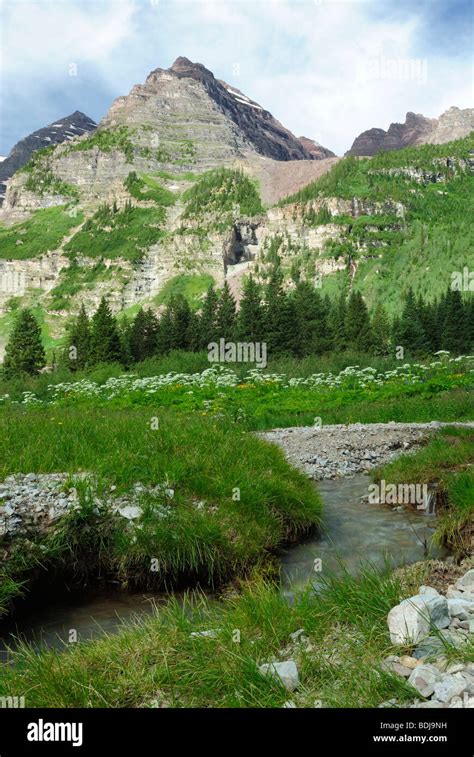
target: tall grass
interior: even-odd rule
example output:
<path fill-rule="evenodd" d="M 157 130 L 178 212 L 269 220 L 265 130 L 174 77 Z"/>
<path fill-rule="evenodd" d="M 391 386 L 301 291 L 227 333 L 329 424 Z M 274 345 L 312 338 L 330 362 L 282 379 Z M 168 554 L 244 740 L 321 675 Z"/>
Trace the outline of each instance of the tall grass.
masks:
<path fill-rule="evenodd" d="M 73 511 L 43 539 L 36 535 L 45 562 L 55 566 L 60 561 L 64 573 L 93 578 L 100 573 L 122 577 L 137 585 L 158 586 L 167 581 L 217 583 L 236 574 L 244 574 L 251 566 L 266 561 L 271 551 L 318 527 L 321 509 L 320 498 L 311 483 L 305 476 L 289 466 L 280 450 L 221 422 L 209 420 L 138 409 L 115 410 L 58 408 L 44 410 L 3 412 L 0 416 L 0 480 L 10 473 L 83 472 L 90 475 L 91 485 L 81 492 L 81 508 Z M 110 486 L 116 487 L 115 496 L 127 492 L 138 482 L 148 487 L 166 484 L 174 493 L 173 499 L 144 492 L 139 499 L 143 514 L 134 526 L 121 516 L 114 515 L 100 502 L 111 498 Z M 3 576 L 15 580 L 28 577 L 30 568 L 37 565 L 35 552 L 25 541 L 27 564 L 9 556 L 3 564 Z M 24 539 L 18 539 L 20 554 Z"/>
<path fill-rule="evenodd" d="M 328 578 L 326 589 L 318 596 L 307 590 L 296 596 L 290 606 L 271 583 L 260 578 L 244 584 L 239 595 L 216 602 L 195 594 L 187 597 L 183 603 L 173 599 L 153 617 L 138 621 L 118 634 L 91 642 L 72 645 L 65 652 L 43 651 L 39 654 L 25 644 L 12 654 L 13 667 L 5 667 L 0 685 L 0 695 L 24 695 L 29 707 L 146 707 L 164 705 L 174 707 L 281 707 L 289 698 L 299 707 L 374 707 L 393 696 L 401 703 L 414 699 L 417 694 L 404 680 L 383 670 L 380 665 L 386 655 L 395 651 L 391 646 L 386 623 L 386 613 L 407 590 L 400 580 L 387 572 L 377 573 L 368 566 L 359 579 L 349 575 Z M 291 695 L 274 680 L 260 676 L 258 668 L 265 661 L 295 659 L 300 673 L 300 687 Z M 306 640 L 293 644 L 289 634 L 303 628 Z M 213 630 L 212 637 L 191 635 L 201 630 Z M 455 654 L 469 656 L 473 651 L 465 649 Z"/>

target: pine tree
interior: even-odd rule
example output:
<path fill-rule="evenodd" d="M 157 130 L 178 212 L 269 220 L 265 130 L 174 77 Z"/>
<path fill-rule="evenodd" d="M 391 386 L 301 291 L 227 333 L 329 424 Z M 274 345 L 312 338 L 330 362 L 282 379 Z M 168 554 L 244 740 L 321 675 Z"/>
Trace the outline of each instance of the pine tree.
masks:
<path fill-rule="evenodd" d="M 474 350 L 474 296 L 471 295 L 466 303 L 466 351 L 471 355 Z"/>
<path fill-rule="evenodd" d="M 298 355 L 320 354 L 328 349 L 331 342 L 328 326 L 328 315 L 325 302 L 318 291 L 308 282 L 304 281 L 297 285 L 292 296 L 295 306 L 298 325 L 295 338 L 296 342 L 294 353 Z"/>
<path fill-rule="evenodd" d="M 130 353 L 133 361 L 138 362 L 150 357 L 156 353 L 157 346 L 158 320 L 152 311 L 140 308 L 134 320 L 129 333 L 129 343 Z"/>
<path fill-rule="evenodd" d="M 167 354 L 173 347 L 174 332 L 172 315 L 169 307 L 166 307 L 159 320 L 159 324 L 157 336 L 157 353 L 161 355 Z"/>
<path fill-rule="evenodd" d="M 171 341 L 172 345 L 172 349 L 184 350 L 188 348 L 188 333 L 191 317 L 191 312 L 189 304 L 186 298 L 181 293 L 173 297 L 170 302 L 169 307 L 171 315 L 172 329 L 172 336 Z"/>
<path fill-rule="evenodd" d="M 74 322 L 69 334 L 67 342 L 65 358 L 67 367 L 72 371 L 77 371 L 86 369 L 91 364 L 91 332 L 89 320 L 83 303 L 78 315 Z"/>
<path fill-rule="evenodd" d="M 413 291 L 409 289 L 398 327 L 398 337 L 399 345 L 411 354 L 424 354 L 428 352 L 428 342 L 418 312 L 417 302 Z"/>
<path fill-rule="evenodd" d="M 282 285 L 283 279 L 279 257 L 277 257 L 271 268 L 265 294 L 264 319 L 264 328 L 265 340 L 268 345 L 268 349 L 274 353 L 278 353 L 282 351 L 282 346 L 287 344 L 285 329 L 289 326 L 285 322 L 284 318 L 285 298 Z"/>
<path fill-rule="evenodd" d="M 443 315 L 441 343 L 442 349 L 447 350 L 455 354 L 462 354 L 465 346 L 468 346 L 467 329 L 467 324 L 465 314 L 465 310 L 461 294 L 459 290 L 449 288 L 446 296 Z"/>
<path fill-rule="evenodd" d="M 188 349 L 194 352 L 198 352 L 201 348 L 201 320 L 199 315 L 191 311 L 189 323 L 187 331 L 187 337 Z"/>
<path fill-rule="evenodd" d="M 216 327 L 218 339 L 223 338 L 228 341 L 232 341 L 235 335 L 236 313 L 236 305 L 235 300 L 231 292 L 227 281 L 225 281 L 219 298 L 216 317 Z"/>
<path fill-rule="evenodd" d="M 348 301 L 345 322 L 345 329 L 346 345 L 359 351 L 368 352 L 372 348 L 373 342 L 373 338 L 370 320 L 367 306 L 361 294 L 353 290 L 350 295 Z"/>
<path fill-rule="evenodd" d="M 19 310 L 12 332 L 6 347 L 3 368 L 5 376 L 9 378 L 25 374 L 36 375 L 46 364 L 46 357 L 41 338 L 41 329 L 33 313 L 28 309 Z"/>
<path fill-rule="evenodd" d="M 331 317 L 333 340 L 333 348 L 338 351 L 343 351 L 346 347 L 346 324 L 347 304 L 345 292 L 342 290 L 338 298 L 332 303 Z"/>
<path fill-rule="evenodd" d="M 209 287 L 204 300 L 200 318 L 200 348 L 207 350 L 207 345 L 211 342 L 216 341 L 217 332 L 216 331 L 216 317 L 218 297 L 212 283 Z"/>
<path fill-rule="evenodd" d="M 92 318 L 91 329 L 91 357 L 93 363 L 108 362 L 120 362 L 121 358 L 121 342 L 117 325 L 106 299 L 103 297 L 96 312 Z"/>
<path fill-rule="evenodd" d="M 117 321 L 117 327 L 120 343 L 120 362 L 124 367 L 129 368 L 134 362 L 131 351 L 130 344 L 130 337 L 133 323 L 127 317 L 124 313 Z"/>
<path fill-rule="evenodd" d="M 372 321 L 373 349 L 376 355 L 385 355 L 389 354 L 390 348 L 390 322 L 387 314 L 382 304 L 378 303 L 373 314 Z"/>
<path fill-rule="evenodd" d="M 245 279 L 243 287 L 237 322 L 237 334 L 239 339 L 255 342 L 263 340 L 263 324 L 264 314 L 261 301 L 260 290 L 258 285 L 251 275 Z"/>

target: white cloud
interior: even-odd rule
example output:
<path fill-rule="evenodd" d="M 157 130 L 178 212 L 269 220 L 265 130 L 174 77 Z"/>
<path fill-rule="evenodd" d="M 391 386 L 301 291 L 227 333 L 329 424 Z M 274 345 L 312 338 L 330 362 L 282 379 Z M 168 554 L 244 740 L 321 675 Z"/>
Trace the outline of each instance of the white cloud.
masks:
<path fill-rule="evenodd" d="M 78 4 L 67 0 L 47 0 L 14 2 L 7 0 L 3 4 L 3 75 L 7 76 L 12 73 L 25 72 L 34 68 L 47 72 L 54 68 L 67 65 L 72 61 L 94 62 L 99 66 L 106 62 L 122 43 L 135 32 L 134 21 L 139 7 L 130 0 L 87 0 Z"/>
<path fill-rule="evenodd" d="M 133 83 L 143 81 L 152 68 L 169 66 L 179 54 L 200 62 L 269 110 L 294 133 L 311 137 L 341 154 L 361 131 L 377 125 L 386 129 L 391 121 L 401 121 L 409 109 L 434 118 L 451 105 L 470 108 L 472 97 L 470 62 L 459 57 L 448 59 L 433 44 L 427 54 L 422 43 L 426 19 L 418 6 L 397 16 L 397 0 L 379 2 L 345 0 L 164 0 L 154 4 L 148 0 L 42 0 L 36 3 L 5 0 L 7 24 L 4 28 L 4 79 L 20 79 L 26 87 L 29 77 L 44 90 L 70 62 L 84 63 L 96 73 L 97 81 L 113 97 L 127 92 Z M 383 5 L 388 12 L 373 13 Z M 95 86 L 90 75 L 86 86 Z M 104 113 L 111 102 L 103 102 Z"/>

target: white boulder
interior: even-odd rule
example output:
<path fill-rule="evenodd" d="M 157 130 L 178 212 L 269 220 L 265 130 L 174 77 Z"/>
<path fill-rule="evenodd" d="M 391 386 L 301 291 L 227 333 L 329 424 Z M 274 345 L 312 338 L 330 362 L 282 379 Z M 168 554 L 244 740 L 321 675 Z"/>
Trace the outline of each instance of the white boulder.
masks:
<path fill-rule="evenodd" d="M 292 660 L 289 661 L 268 663 L 262 664 L 259 668 L 260 674 L 266 677 L 271 677 L 275 678 L 289 691 L 294 691 L 299 684 L 299 675 L 296 663 Z"/>
<path fill-rule="evenodd" d="M 426 604 L 421 597 L 416 596 L 404 601 L 392 608 L 388 614 L 387 621 L 390 633 L 390 637 L 393 644 L 415 644 L 423 638 L 428 635 L 430 628 L 429 615 L 427 611 Z"/>

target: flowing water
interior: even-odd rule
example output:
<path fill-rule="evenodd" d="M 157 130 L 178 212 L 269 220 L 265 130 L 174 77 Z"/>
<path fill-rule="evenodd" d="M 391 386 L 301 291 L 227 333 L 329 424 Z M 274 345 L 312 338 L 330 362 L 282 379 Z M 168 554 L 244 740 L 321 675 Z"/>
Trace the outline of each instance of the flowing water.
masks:
<path fill-rule="evenodd" d="M 296 588 L 310 581 L 317 587 L 325 572 L 339 572 L 342 565 L 352 574 L 356 574 L 362 563 L 368 561 L 378 567 L 383 567 L 387 559 L 394 566 L 412 563 L 430 557 L 438 557 L 444 555 L 444 550 L 435 547 L 431 542 L 435 527 L 435 517 L 422 511 L 405 510 L 397 513 L 388 506 L 371 504 L 367 502 L 368 487 L 371 482 L 367 475 L 359 475 L 349 478 L 319 481 L 318 488 L 324 502 L 322 534 L 286 551 L 281 557 L 282 590 L 290 596 Z"/>
<path fill-rule="evenodd" d="M 323 533 L 285 551 L 281 556 L 282 592 L 290 597 L 295 589 L 310 581 L 317 587 L 324 572 L 341 570 L 341 561 L 351 573 L 356 573 L 362 562 L 369 560 L 374 565 L 382 567 L 387 558 L 395 565 L 412 563 L 426 558 L 435 525 L 435 517 L 412 511 L 396 512 L 385 506 L 370 504 L 363 499 L 368 493 L 369 478 L 363 474 L 355 477 L 321 481 L 317 484 L 324 503 Z M 111 594 L 83 597 L 78 600 L 34 610 L 22 621 L 0 633 L 0 661 L 7 658 L 6 646 L 13 645 L 17 636 L 35 644 L 42 643 L 50 647 L 63 648 L 71 642 L 70 630 L 77 631 L 77 640 L 85 640 L 116 631 L 125 623 L 134 617 L 152 614 L 167 598 L 166 594 L 129 594 L 117 591 Z M 430 548 L 429 556 L 441 556 L 442 550 Z M 319 563 L 314 561 L 321 561 L 322 574 L 318 572 Z"/>

